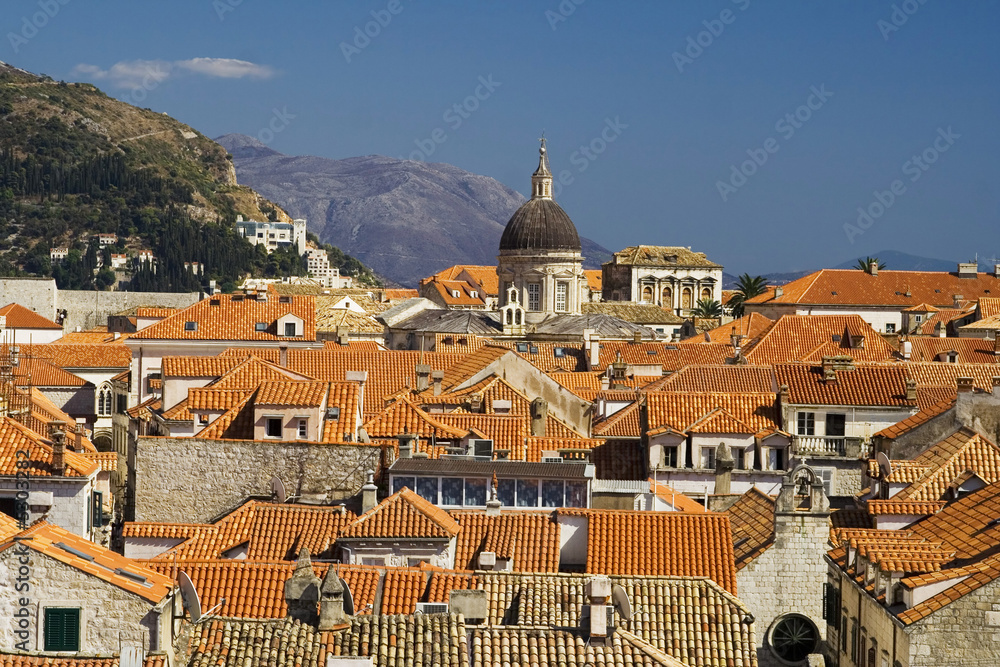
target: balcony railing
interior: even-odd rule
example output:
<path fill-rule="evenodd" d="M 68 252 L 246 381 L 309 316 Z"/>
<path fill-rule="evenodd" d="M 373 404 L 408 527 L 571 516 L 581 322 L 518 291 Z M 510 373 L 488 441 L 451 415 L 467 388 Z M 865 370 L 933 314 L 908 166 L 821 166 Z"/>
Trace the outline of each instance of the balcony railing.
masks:
<path fill-rule="evenodd" d="M 846 442 L 847 438 L 844 436 L 795 436 L 794 443 L 796 452 L 800 454 L 805 454 L 835 456 L 846 456 Z"/>

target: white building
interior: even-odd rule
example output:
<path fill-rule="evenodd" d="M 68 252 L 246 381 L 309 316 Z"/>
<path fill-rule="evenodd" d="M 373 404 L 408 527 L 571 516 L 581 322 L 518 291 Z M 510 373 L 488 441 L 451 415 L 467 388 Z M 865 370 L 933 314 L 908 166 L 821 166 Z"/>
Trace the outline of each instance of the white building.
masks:
<path fill-rule="evenodd" d="M 306 219 L 295 219 L 292 223 L 276 222 L 243 221 L 242 216 L 237 216 L 236 229 L 239 235 L 245 238 L 253 245 L 264 245 L 268 253 L 272 252 L 280 247 L 294 245 L 300 255 L 306 253 Z"/>
<path fill-rule="evenodd" d="M 308 272 L 310 276 L 318 280 L 324 287 L 331 288 L 351 288 L 353 281 L 351 277 L 340 277 L 339 268 L 330 266 L 328 253 L 321 248 L 309 248 L 306 252 L 306 256 Z"/>
<path fill-rule="evenodd" d="M 602 265 L 602 293 L 604 301 L 627 301 L 660 306 L 682 316 L 687 316 L 699 300 L 706 299 L 722 302 L 722 266 L 708 260 L 704 253 L 692 252 L 690 248 L 663 246 L 639 245 L 626 248 L 616 253 L 611 261 Z"/>
<path fill-rule="evenodd" d="M 52 247 L 50 250 L 50 261 L 52 264 L 59 263 L 66 260 L 68 253 L 69 249 L 66 247 Z"/>

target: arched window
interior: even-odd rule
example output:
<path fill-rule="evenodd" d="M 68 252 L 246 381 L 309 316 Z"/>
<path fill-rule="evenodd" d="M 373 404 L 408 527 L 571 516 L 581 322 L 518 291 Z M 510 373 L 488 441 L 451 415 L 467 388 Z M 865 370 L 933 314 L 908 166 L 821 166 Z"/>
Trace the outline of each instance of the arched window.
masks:
<path fill-rule="evenodd" d="M 97 408 L 97 416 L 110 416 L 112 408 L 112 392 L 109 385 L 106 384 L 101 386 L 98 393 Z"/>
<path fill-rule="evenodd" d="M 809 618 L 797 613 L 791 613 L 783 616 L 776 620 L 769 630 L 767 640 L 773 655 L 786 664 L 796 664 L 803 661 L 816 650 L 819 640 L 819 633 L 816 627 Z"/>
<path fill-rule="evenodd" d="M 505 323 L 508 325 L 512 324 L 512 311 L 509 309 L 505 311 Z"/>
<path fill-rule="evenodd" d="M 652 298 L 653 292 L 652 287 L 648 286 L 644 286 L 642 290 L 642 302 L 647 303 L 652 303 Z"/>
<path fill-rule="evenodd" d="M 672 307 L 673 302 L 672 295 L 672 289 L 669 287 L 664 287 L 662 291 L 662 301 L 661 305 L 668 307 Z"/>
<path fill-rule="evenodd" d="M 693 307 L 692 298 L 692 289 L 689 287 L 684 287 L 682 293 L 682 308 L 689 309 Z"/>
<path fill-rule="evenodd" d="M 712 295 L 711 289 L 707 288 L 703 288 L 701 291 L 701 299 L 711 299 Z"/>

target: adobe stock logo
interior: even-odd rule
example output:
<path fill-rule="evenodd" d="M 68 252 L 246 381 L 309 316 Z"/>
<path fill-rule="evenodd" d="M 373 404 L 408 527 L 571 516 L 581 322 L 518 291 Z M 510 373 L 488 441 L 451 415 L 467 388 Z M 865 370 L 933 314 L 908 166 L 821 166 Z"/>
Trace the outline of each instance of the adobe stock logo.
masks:
<path fill-rule="evenodd" d="M 888 189 L 883 191 L 877 190 L 873 191 L 874 200 L 866 206 L 857 207 L 858 217 L 855 224 L 845 223 L 843 227 L 849 243 L 853 244 L 858 236 L 862 235 L 896 203 L 907 191 L 907 184 L 901 179 L 895 179 L 889 185 Z M 942 154 L 948 151 L 961 136 L 955 133 L 949 125 L 947 128 L 938 128 L 936 137 L 929 146 L 903 163 L 901 167 L 902 174 L 909 177 L 909 182 L 915 182 L 936 163 Z"/>
<path fill-rule="evenodd" d="M 779 141 L 773 137 L 767 137 L 760 148 L 752 148 L 745 150 L 749 158 L 738 165 L 732 164 L 728 181 L 716 181 L 716 188 L 724 202 L 746 184 L 751 177 L 769 160 L 771 155 L 777 153 L 781 146 Z M 786 142 L 813 117 L 814 112 L 819 110 L 834 94 L 825 88 L 825 83 L 817 87 L 813 85 L 810 89 L 811 93 L 804 103 L 777 120 L 774 128 Z"/>

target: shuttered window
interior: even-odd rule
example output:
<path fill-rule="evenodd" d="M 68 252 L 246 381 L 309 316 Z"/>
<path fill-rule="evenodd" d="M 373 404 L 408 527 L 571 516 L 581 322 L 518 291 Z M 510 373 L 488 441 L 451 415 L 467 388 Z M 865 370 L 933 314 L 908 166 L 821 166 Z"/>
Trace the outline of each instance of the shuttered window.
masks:
<path fill-rule="evenodd" d="M 46 608 L 44 615 L 44 651 L 79 651 L 80 639 L 80 608 Z"/>

